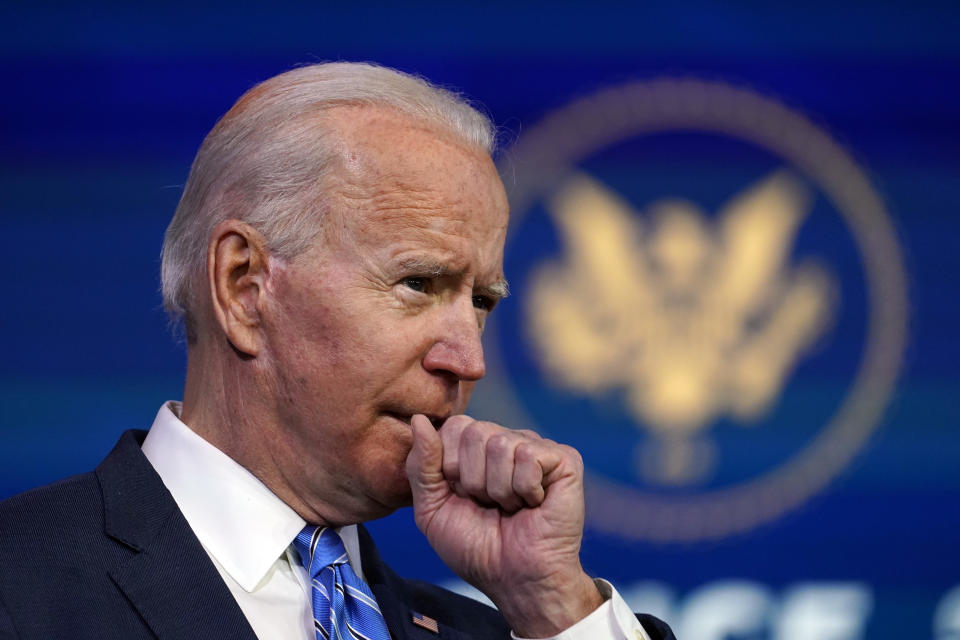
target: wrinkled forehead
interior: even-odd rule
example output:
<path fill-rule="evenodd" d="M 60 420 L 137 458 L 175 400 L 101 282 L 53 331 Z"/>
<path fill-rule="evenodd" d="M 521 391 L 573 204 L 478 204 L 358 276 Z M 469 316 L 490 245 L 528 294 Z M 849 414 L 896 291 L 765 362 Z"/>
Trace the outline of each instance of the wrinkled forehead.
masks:
<path fill-rule="evenodd" d="M 367 107 L 341 107 L 329 114 L 335 119 L 339 161 L 330 189 L 339 201 L 337 208 L 342 215 L 340 225 L 366 235 L 416 228 L 472 237 L 479 241 L 503 240 L 508 220 L 508 204 L 503 186 L 492 160 L 484 150 L 470 145 L 449 132 L 430 127 L 423 122 L 387 109 Z"/>

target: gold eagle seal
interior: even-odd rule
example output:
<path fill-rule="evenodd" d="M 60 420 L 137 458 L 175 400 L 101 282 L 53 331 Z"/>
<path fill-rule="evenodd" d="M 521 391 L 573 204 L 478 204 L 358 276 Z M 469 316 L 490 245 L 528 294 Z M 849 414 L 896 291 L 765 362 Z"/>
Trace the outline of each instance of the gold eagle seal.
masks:
<path fill-rule="evenodd" d="M 689 541 L 727 536 L 775 519 L 822 489 L 846 467 L 880 421 L 900 369 L 907 324 L 906 279 L 896 234 L 882 199 L 864 172 L 841 146 L 804 116 L 765 96 L 723 83 L 686 79 L 661 79 L 608 88 L 556 110 L 516 141 L 501 167 L 507 178 L 515 229 L 536 202 L 545 209 L 562 250 L 560 256 L 539 261 L 527 273 L 522 335 L 545 380 L 561 393 L 586 397 L 617 391 L 638 435 L 632 457 L 636 483 L 606 476 L 602 463 L 586 454 L 588 526 L 636 540 Z M 850 236 L 862 271 L 865 328 L 859 362 L 841 400 L 808 441 L 775 467 L 722 487 L 698 488 L 720 455 L 710 436 L 711 428 L 720 418 L 746 429 L 765 428 L 763 419 L 789 386 L 792 372 L 829 330 L 843 294 L 827 255 L 793 259 L 797 233 L 809 215 L 815 191 L 824 196 Z M 779 166 L 738 189 L 734 196 L 710 212 L 683 192 L 649 202 L 634 202 L 587 168 L 584 160 L 621 142 L 672 131 L 719 136 L 760 149 L 777 159 Z M 478 405 L 508 423 L 529 426 L 549 435 L 553 428 L 525 409 L 508 366 L 496 347 L 489 348 L 489 381 L 478 390 Z M 507 328 L 495 316 L 488 326 L 488 346 L 496 345 Z"/>

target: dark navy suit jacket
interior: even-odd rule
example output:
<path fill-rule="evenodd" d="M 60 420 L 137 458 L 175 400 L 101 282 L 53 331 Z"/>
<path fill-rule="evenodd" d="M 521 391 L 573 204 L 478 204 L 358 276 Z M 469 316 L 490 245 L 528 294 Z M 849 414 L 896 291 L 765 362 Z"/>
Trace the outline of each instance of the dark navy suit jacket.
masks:
<path fill-rule="evenodd" d="M 140 448 L 145 431 L 126 432 L 112 451 L 95 471 L 0 502 L 0 640 L 109 639 L 211 640 L 220 638 L 256 640 L 255 635 L 221 577 Z M 495 609 L 426 583 L 402 579 L 383 563 L 367 531 L 360 526 L 360 543 L 363 570 L 395 640 L 509 639 L 509 627 Z M 673 640 L 669 627 L 655 617 L 639 616 L 653 640 Z M 412 624 L 415 612 L 437 620 L 439 634 Z"/>

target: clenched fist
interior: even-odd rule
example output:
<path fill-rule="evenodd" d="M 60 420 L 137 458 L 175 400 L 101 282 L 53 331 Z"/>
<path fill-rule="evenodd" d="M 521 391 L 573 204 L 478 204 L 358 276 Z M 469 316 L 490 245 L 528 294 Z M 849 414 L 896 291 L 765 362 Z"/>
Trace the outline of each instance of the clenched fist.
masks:
<path fill-rule="evenodd" d="M 601 604 L 602 597 L 580 564 L 579 555 L 584 519 L 583 464 L 577 451 L 528 431 L 514 431 L 489 422 L 476 421 L 465 415 L 452 416 L 437 431 L 425 416 L 415 415 L 411 420 L 414 442 L 407 460 L 407 474 L 411 485 L 416 523 L 438 555 L 457 574 L 492 598 L 516 634 L 527 637 L 553 636 L 581 619 Z"/>

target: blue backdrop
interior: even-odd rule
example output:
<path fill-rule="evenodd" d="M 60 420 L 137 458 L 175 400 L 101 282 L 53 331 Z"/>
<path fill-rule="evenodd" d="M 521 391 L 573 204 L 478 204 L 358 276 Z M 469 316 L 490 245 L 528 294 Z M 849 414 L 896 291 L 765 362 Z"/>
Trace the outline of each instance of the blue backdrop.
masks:
<path fill-rule="evenodd" d="M 300 63 L 324 60 L 375 60 L 457 88 L 482 103 L 502 130 L 503 167 L 516 208 L 506 267 L 515 288 L 487 338 L 493 373 L 474 410 L 498 419 L 519 421 L 583 448 L 597 502 L 583 546 L 586 568 L 615 582 L 634 604 L 666 616 L 683 638 L 960 638 L 960 476 L 959 305 L 954 284 L 960 265 L 955 239 L 960 231 L 960 8 L 944 3 L 675 4 L 642 8 L 600 3 L 328 6 L 291 3 L 266 6 L 37 2 L 0 7 L 0 230 L 7 267 L 0 324 L 5 344 L 0 373 L 0 498 L 93 467 L 125 428 L 145 428 L 164 399 L 180 398 L 185 359 L 160 308 L 158 282 L 160 242 L 198 144 L 215 121 L 250 85 Z M 638 442 L 656 443 L 653 429 L 630 413 L 631 400 L 623 385 L 598 395 L 552 375 L 531 328 L 537 271 L 567 256 L 551 197 L 575 171 L 601 181 L 657 230 L 643 212 L 651 202 L 680 196 L 702 208 L 701 224 L 720 224 L 724 204 L 784 167 L 798 176 L 809 196 L 805 222 L 789 245 L 791 268 L 814 257 L 833 283 L 829 318 L 790 370 L 772 406 L 750 429 L 719 413 L 699 427 L 708 437 L 712 474 L 671 484 L 641 475 L 632 456 Z M 620 117 L 634 118 L 659 99 L 704 116 L 721 98 L 707 90 L 700 111 L 674 92 L 618 93 L 615 104 L 537 140 L 538 124 L 576 100 L 639 81 L 648 89 L 660 78 L 678 78 L 778 105 L 824 135 L 855 165 L 880 204 L 852 231 L 850 207 L 833 197 L 811 135 L 781 136 L 796 157 L 736 131 L 666 121 L 663 108 L 646 130 L 612 134 L 602 145 L 566 155 L 549 144 L 586 139 Z M 866 389 L 879 414 L 859 420 L 864 433 L 828 474 L 811 478 L 792 502 L 777 492 L 751 505 L 710 502 L 787 466 L 811 446 L 852 391 L 871 330 L 897 332 L 901 318 L 905 328 L 889 354 L 894 387 Z M 452 576 L 432 555 L 405 512 L 374 524 L 384 554 L 401 572 L 443 582 Z M 691 503 L 704 508 L 668 526 L 645 526 Z M 895 250 L 873 254 L 862 248 L 882 236 Z M 530 177 L 560 155 L 556 175 Z M 812 475 L 832 464 L 815 458 Z M 744 122 L 761 116 L 736 107 Z M 893 310 L 872 324 L 880 307 Z M 884 285 L 870 294 L 871 278 Z"/>

